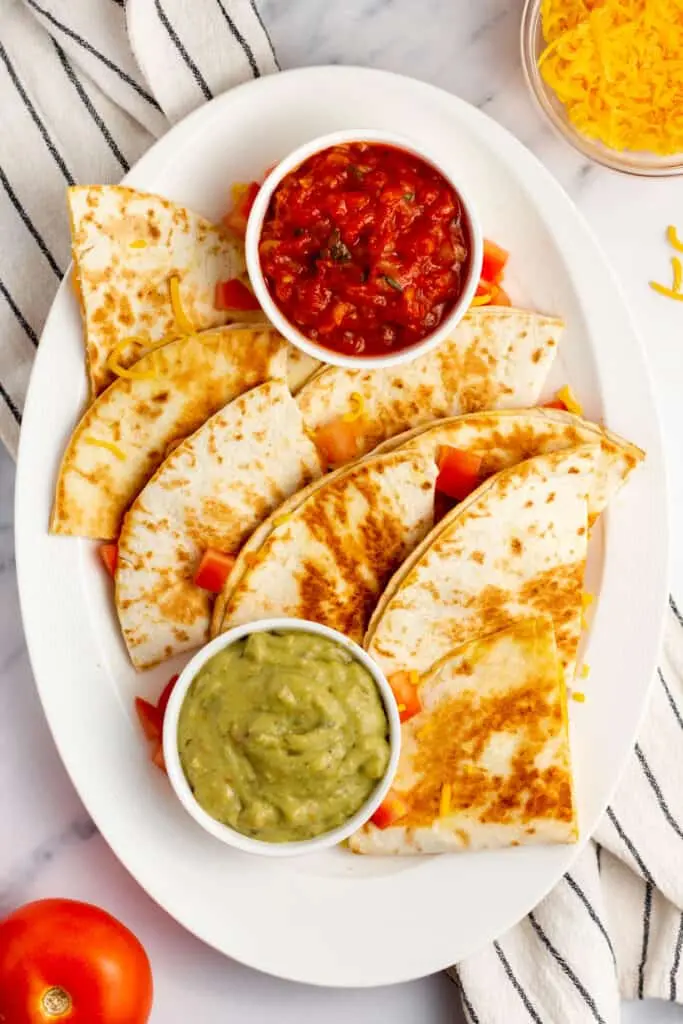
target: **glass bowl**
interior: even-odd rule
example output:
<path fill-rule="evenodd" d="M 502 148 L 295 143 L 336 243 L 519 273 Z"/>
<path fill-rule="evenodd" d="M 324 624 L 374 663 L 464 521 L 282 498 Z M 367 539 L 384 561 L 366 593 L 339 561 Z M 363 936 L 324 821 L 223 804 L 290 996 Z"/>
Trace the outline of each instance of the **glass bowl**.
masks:
<path fill-rule="evenodd" d="M 569 120 L 564 106 L 543 79 L 538 67 L 538 59 L 545 48 L 541 20 L 541 0 L 526 0 L 521 23 L 521 58 L 526 81 L 537 104 L 555 131 L 585 157 L 613 170 L 632 175 L 650 177 L 663 177 L 683 174 L 683 153 L 663 157 L 653 153 L 615 150 L 580 133 Z"/>

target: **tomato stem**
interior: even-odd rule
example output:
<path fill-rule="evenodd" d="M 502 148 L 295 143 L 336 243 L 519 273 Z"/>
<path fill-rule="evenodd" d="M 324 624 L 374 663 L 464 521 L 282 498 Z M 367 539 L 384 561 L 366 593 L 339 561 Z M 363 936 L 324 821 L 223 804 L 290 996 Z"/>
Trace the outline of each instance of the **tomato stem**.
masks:
<path fill-rule="evenodd" d="M 61 1017 L 70 1011 L 72 1007 L 72 1000 L 70 995 L 65 989 L 60 986 L 53 986 L 43 994 L 41 1002 L 43 1011 L 50 1017 L 58 1018 Z"/>

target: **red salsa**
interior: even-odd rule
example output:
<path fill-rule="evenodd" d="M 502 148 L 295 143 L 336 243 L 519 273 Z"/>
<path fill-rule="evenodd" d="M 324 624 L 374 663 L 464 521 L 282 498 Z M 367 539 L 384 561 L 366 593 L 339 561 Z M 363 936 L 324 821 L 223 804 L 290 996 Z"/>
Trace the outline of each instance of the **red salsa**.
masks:
<path fill-rule="evenodd" d="M 461 296 L 470 263 L 470 242 L 464 213 L 456 191 L 439 172 L 417 156 L 391 145 L 358 142 L 332 147 L 314 155 L 283 179 L 273 196 L 263 224 L 260 245 L 260 261 L 271 296 L 285 317 L 308 337 L 327 348 L 346 354 L 365 355 L 387 354 L 414 345 L 437 327 Z"/>

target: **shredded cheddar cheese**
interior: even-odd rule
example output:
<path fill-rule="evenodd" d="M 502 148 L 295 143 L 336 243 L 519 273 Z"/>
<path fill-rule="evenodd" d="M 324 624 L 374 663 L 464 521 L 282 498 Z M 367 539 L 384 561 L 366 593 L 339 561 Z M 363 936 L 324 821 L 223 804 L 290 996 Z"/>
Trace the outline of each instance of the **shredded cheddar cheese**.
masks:
<path fill-rule="evenodd" d="M 143 249 L 147 247 L 147 242 L 143 239 L 138 239 L 129 243 L 129 247 L 135 249 Z"/>
<path fill-rule="evenodd" d="M 579 674 L 579 678 L 584 679 L 588 678 L 590 671 L 589 665 L 586 663 L 584 663 L 581 668 Z"/>
<path fill-rule="evenodd" d="M 100 439 L 88 436 L 83 440 L 89 445 L 99 447 L 111 452 L 116 458 L 122 461 L 126 461 L 126 454 L 116 444 Z"/>
<path fill-rule="evenodd" d="M 486 305 L 490 303 L 493 297 L 491 293 L 485 293 L 474 297 L 470 303 L 471 307 L 481 306 Z"/>
<path fill-rule="evenodd" d="M 677 291 L 672 288 L 669 288 L 654 281 L 649 282 L 651 288 L 659 294 L 677 301 L 683 301 L 683 292 Z"/>
<path fill-rule="evenodd" d="M 350 411 L 342 416 L 343 422 L 353 422 L 363 419 L 365 412 L 365 403 L 362 395 L 358 392 L 352 392 L 349 397 L 351 407 Z"/>
<path fill-rule="evenodd" d="M 450 783 L 446 783 L 442 786 L 440 798 L 439 816 L 443 818 L 449 814 L 451 802 L 451 787 Z"/>
<path fill-rule="evenodd" d="M 675 251 L 683 252 L 683 243 L 679 240 L 676 227 L 673 225 L 668 225 L 666 233 L 668 242 Z"/>
<path fill-rule="evenodd" d="M 579 132 L 616 150 L 646 151 L 661 155 L 672 155 L 683 151 L 683 94 L 681 70 L 683 66 L 683 8 L 678 0 L 543 0 L 541 13 L 543 32 L 547 45 L 538 62 L 542 77 L 565 107 L 568 118 Z"/>
<path fill-rule="evenodd" d="M 397 710 L 401 713 L 405 712 L 406 710 L 406 705 L 403 703 L 398 703 L 397 706 Z"/>
<path fill-rule="evenodd" d="M 588 624 L 588 619 L 587 614 L 594 602 L 595 598 L 592 593 L 586 591 L 582 593 L 582 628 L 587 628 Z"/>
<path fill-rule="evenodd" d="M 273 528 L 278 528 L 286 523 L 291 517 L 291 515 L 282 515 L 273 520 Z"/>
<path fill-rule="evenodd" d="M 169 280 L 170 301 L 178 329 L 181 334 L 193 334 L 195 329 L 193 325 L 187 316 L 183 308 L 180 295 L 180 285 L 178 275 L 173 275 Z"/>
<path fill-rule="evenodd" d="M 578 416 L 583 416 L 583 407 L 569 385 L 566 385 L 557 391 L 556 398 L 563 402 L 569 412 Z"/>
<path fill-rule="evenodd" d="M 572 698 L 575 702 L 580 703 L 584 703 L 586 698 L 584 693 L 579 691 L 574 691 L 572 694 Z"/>

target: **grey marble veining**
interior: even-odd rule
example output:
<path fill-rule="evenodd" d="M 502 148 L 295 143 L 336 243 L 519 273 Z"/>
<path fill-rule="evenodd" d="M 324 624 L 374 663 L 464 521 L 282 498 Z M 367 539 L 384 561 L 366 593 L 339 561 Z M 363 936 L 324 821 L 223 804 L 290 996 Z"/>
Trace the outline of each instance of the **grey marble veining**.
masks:
<path fill-rule="evenodd" d="M 365 1024 L 388 1018 L 402 1024 L 452 1024 L 457 1003 L 452 986 L 443 978 L 369 992 L 342 992 L 307 989 L 260 976 L 221 957 L 190 936 L 153 903 L 121 867 L 95 829 L 64 770 L 47 727 L 32 678 L 21 627 L 13 549 L 13 464 L 0 450 L 0 816 L 0 915 L 9 907 L 40 896 L 65 895 L 98 902 L 133 926 L 150 953 L 158 987 L 154 1024 L 179 1024 L 188 1020 L 211 1024 L 230 1020 L 238 1024 L 288 1024 L 308 1020 Z M 283 68 L 332 63 L 366 65 L 410 75 L 446 89 L 467 100 L 510 129 L 550 168 L 590 221 L 627 292 L 648 351 L 658 391 L 671 464 L 674 507 L 683 509 L 683 466 L 679 407 L 683 380 L 683 309 L 659 299 L 648 290 L 647 280 L 667 271 L 662 229 L 683 207 L 681 181 L 652 182 L 626 178 L 590 165 L 553 135 L 533 106 L 522 77 L 518 39 L 522 0 L 267 0 L 260 0 L 259 6 Z M 625 1017 L 631 1024 L 680 1019 L 678 1008 L 654 1006 L 626 1010 Z M 676 539 L 673 579 L 683 584 L 683 549 Z"/>

